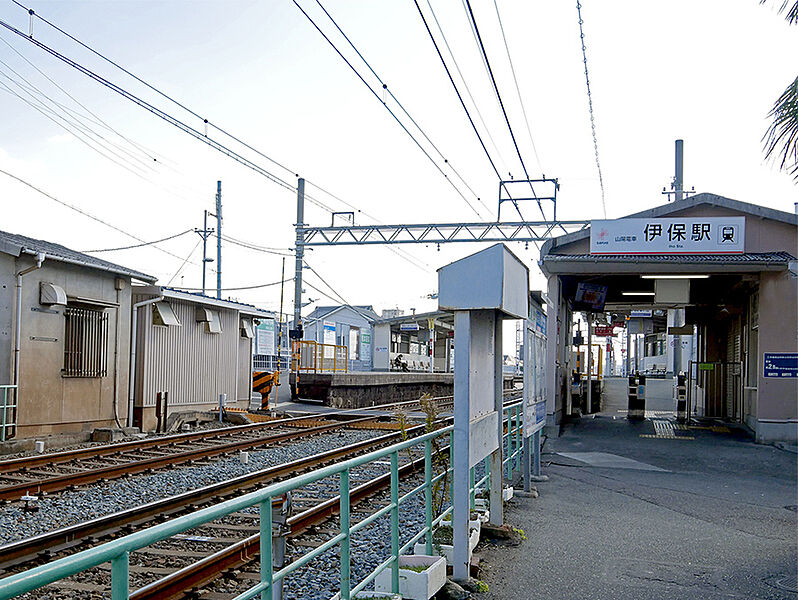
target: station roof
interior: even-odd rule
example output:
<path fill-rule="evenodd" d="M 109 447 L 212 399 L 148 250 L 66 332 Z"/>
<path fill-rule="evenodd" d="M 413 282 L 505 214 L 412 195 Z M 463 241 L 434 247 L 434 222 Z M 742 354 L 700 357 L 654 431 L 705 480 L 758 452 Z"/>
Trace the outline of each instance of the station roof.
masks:
<path fill-rule="evenodd" d="M 304 321 L 313 320 L 318 320 L 337 311 L 348 307 L 358 313 L 366 319 L 372 321 L 376 321 L 380 319 L 374 310 L 372 305 L 356 305 L 352 306 L 348 305 L 338 305 L 334 306 L 318 306 L 309 314 L 303 318 Z"/>
<path fill-rule="evenodd" d="M 70 249 L 62 245 L 21 235 L 0 231 L 0 252 L 19 257 L 24 254 L 34 256 L 40 253 L 45 253 L 47 259 L 108 272 L 113 274 L 125 276 L 148 283 L 154 283 L 157 278 L 147 274 L 97 258 L 87 254 Z"/>

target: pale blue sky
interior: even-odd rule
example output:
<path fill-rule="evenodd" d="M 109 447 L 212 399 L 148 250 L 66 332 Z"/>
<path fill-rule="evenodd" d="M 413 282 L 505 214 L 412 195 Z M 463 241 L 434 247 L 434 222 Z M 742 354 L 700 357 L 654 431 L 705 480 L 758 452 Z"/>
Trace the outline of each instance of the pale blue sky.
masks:
<path fill-rule="evenodd" d="M 29 2 L 37 12 L 272 157 L 385 222 L 473 221 L 475 216 L 289 0 L 253 2 Z M 751 0 L 648 2 L 586 2 L 582 8 L 609 218 L 663 203 L 661 191 L 673 175 L 673 139 L 684 138 L 687 186 L 792 212 L 796 189 L 790 178 L 764 162 L 760 146 L 770 105 L 795 75 L 798 35 L 772 8 Z M 63 65 L 33 45 L 3 30 L 1 37 L 126 137 L 165 156 L 167 165 L 138 178 L 92 151 L 27 105 L 0 88 L 0 167 L 146 240 L 200 226 L 203 208 L 212 208 L 216 179 L 223 179 L 225 231 L 235 237 L 271 247 L 289 247 L 293 239 L 294 196 Z M 530 174 L 561 178 L 560 217 L 602 219 L 574 2 L 499 1 L 500 9 L 541 165 L 536 162 L 515 93 L 492 2 L 473 2 L 481 31 Z M 468 183 L 494 211 L 498 183 L 458 103 L 412 2 L 326 1 L 324 5 Z M 427 267 L 421 270 L 384 248 L 328 248 L 309 252 L 308 260 L 350 303 L 428 310 L 436 304 L 421 297 L 436 289 L 435 269 L 479 248 L 460 244 L 436 251 L 434 247 L 406 248 Z M 59 242 L 79 250 L 126 245 L 132 240 L 62 207 L 0 174 L 1 229 Z M 432 2 L 499 150 L 493 158 L 519 178 L 521 171 L 459 0 Z M 202 124 L 36 21 L 34 36 L 198 128 Z M 279 280 L 280 258 L 227 246 L 223 266 L 225 288 Z M 169 281 L 182 262 L 150 248 L 102 255 Z M 4 44 L 0 45 L 0 73 L 11 67 L 56 100 L 81 110 Z M 280 300 L 277 287 L 233 294 L 240 299 L 276 309 Z M 0 2 L 0 18 L 28 32 L 28 15 L 12 2 Z M 191 234 L 163 244 L 163 248 L 185 258 L 200 238 Z M 200 285 L 200 267 L 189 263 L 172 284 Z M 329 35 L 335 29 L 311 0 L 300 1 Z M 544 285 L 533 263 L 536 251 L 513 248 L 531 264 L 534 286 Z M 309 206 L 310 223 L 329 223 L 326 212 Z M 293 176 L 255 156 L 256 161 L 293 183 Z M 316 192 L 319 198 L 341 211 L 346 207 Z M 337 35 L 335 41 L 350 58 L 353 54 Z M 311 273 L 308 281 L 323 287 Z"/>

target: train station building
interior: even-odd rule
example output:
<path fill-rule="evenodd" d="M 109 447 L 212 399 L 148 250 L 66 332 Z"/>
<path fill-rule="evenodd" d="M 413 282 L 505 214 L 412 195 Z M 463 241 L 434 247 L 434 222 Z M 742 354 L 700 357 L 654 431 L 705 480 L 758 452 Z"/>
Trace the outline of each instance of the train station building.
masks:
<path fill-rule="evenodd" d="M 612 221 L 593 221 L 589 229 L 552 239 L 542 246 L 540 265 L 548 280 L 547 412 L 549 425 L 556 425 L 574 411 L 571 385 L 580 355 L 573 338 L 575 318 L 588 319 L 592 327 L 624 327 L 626 332 L 649 334 L 678 349 L 692 345 L 690 352 L 671 352 L 669 361 L 663 361 L 662 378 L 684 373 L 687 379 L 690 413 L 695 417 L 716 418 L 746 426 L 759 442 L 798 440 L 798 262 L 798 217 L 792 214 L 711 194 L 701 194 Z M 645 343 L 635 346 L 625 343 L 624 368 L 630 372 L 642 368 L 643 360 L 632 361 L 632 354 L 646 354 Z"/>

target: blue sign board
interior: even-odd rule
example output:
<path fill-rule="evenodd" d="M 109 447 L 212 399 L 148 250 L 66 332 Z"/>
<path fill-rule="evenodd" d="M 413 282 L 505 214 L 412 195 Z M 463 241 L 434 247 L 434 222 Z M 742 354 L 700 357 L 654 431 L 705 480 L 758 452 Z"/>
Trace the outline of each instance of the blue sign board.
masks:
<path fill-rule="evenodd" d="M 539 402 L 535 405 L 536 423 L 545 422 L 546 418 L 546 405 L 545 401 L 541 401 L 543 402 Z"/>
<path fill-rule="evenodd" d="M 798 378 L 798 353 L 794 352 L 782 352 L 780 353 L 764 353 L 763 367 L 764 371 L 764 377 L 769 378 Z"/>

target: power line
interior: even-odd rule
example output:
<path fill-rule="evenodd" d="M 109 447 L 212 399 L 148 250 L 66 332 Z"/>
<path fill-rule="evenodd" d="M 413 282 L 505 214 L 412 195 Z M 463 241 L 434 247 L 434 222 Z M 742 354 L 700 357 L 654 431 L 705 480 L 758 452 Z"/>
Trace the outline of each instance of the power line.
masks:
<path fill-rule="evenodd" d="M 521 93 L 508 44 L 499 9 L 497 0 L 494 0 L 494 4 L 500 29 L 512 75 L 522 112 L 531 144 L 539 169 L 543 172 L 542 166 L 532 134 Z"/>
<path fill-rule="evenodd" d="M 43 71 L 34 63 L 10 44 L 4 38 L 0 37 L 1 41 L 52 84 L 95 119 L 95 124 L 105 127 L 107 130 L 112 132 L 136 148 L 146 156 L 154 161 L 169 167 L 167 164 L 162 161 L 158 161 L 158 158 L 165 159 L 163 156 L 151 150 L 129 138 L 114 128 L 71 94 Z M 52 99 L 50 100 L 66 110 L 71 110 Z"/>
<path fill-rule="evenodd" d="M 191 257 L 198 248 L 202 242 L 201 238 L 186 257 L 183 262 L 174 274 L 168 281 L 166 285 L 170 285 L 171 283 L 178 275 L 183 269 Z"/>
<path fill-rule="evenodd" d="M 75 206 L 61 200 L 44 191 L 25 180 L 4 170 L 0 169 L 1 173 L 17 181 L 59 204 L 95 221 L 118 232 L 139 242 L 145 243 L 144 240 Z M 154 248 L 172 257 L 180 260 L 184 260 L 184 258 L 157 246 L 153 245 Z"/>
<path fill-rule="evenodd" d="M 477 103 L 472 94 L 464 75 L 463 74 L 455 55 L 448 42 L 448 40 L 433 8 L 430 0 L 427 0 L 427 6 L 439 32 L 444 45 L 445 46 L 469 98 L 490 142 L 493 149 L 498 156 L 498 160 L 506 167 L 506 162 L 493 137 L 484 119 Z"/>
<path fill-rule="evenodd" d="M 275 286 L 284 283 L 293 281 L 293 278 L 269 283 L 246 286 L 240 287 L 224 288 L 220 291 L 240 291 L 258 289 Z M 171 286 L 169 288 L 182 291 L 202 291 L 202 288 L 181 287 Z"/>
<path fill-rule="evenodd" d="M 254 251 L 281 256 L 293 256 L 290 252 L 286 250 L 266 248 L 247 242 L 224 235 L 222 235 L 222 240 L 237 246 L 243 247 Z"/>
<path fill-rule="evenodd" d="M 480 135 L 456 84 L 448 67 L 437 43 L 417 0 L 414 0 L 415 5 L 432 42 L 447 74 L 451 83 L 471 125 L 498 179 L 501 180 L 502 178 Z"/>
<path fill-rule="evenodd" d="M 500 94 L 498 86 L 491 67 L 489 61 L 484 44 L 482 40 L 474 14 L 469 0 L 465 0 L 467 8 L 482 55 L 502 112 L 518 157 L 527 180 L 531 179 L 530 178 L 519 148 Z M 523 217 L 516 201 L 512 201 L 520 216 Z M 538 199 L 538 205 L 544 217 L 543 210 Z M 530 184 L 534 196 L 536 196 L 533 186 Z"/>
<path fill-rule="evenodd" d="M 602 172 L 600 163 L 594 114 L 590 85 L 586 52 L 583 29 L 583 20 L 581 14 L 581 3 L 577 0 L 578 23 L 579 27 L 582 53 L 585 70 L 584 69 L 585 76 L 591 126 L 594 148 L 595 157 L 600 185 L 603 214 L 606 219 L 607 214 Z"/>
<path fill-rule="evenodd" d="M 383 90 L 395 101 L 397 105 L 421 134 L 458 178 L 461 182 L 482 205 L 485 209 L 489 211 L 488 207 L 481 201 L 481 199 L 467 182 L 466 182 L 458 171 L 449 161 L 407 110 L 369 63 L 347 35 L 341 28 L 332 16 L 321 3 L 320 0 L 316 0 L 317 4 L 327 16 L 339 32 L 344 38 L 382 86 Z"/>
<path fill-rule="evenodd" d="M 332 41 L 321 29 L 312 18 L 301 6 L 296 0 L 292 0 L 301 12 L 355 74 L 358 78 L 384 107 L 427 158 L 460 196 L 477 216 L 482 218 L 482 216 L 431 156 L 427 151 L 387 104 L 379 95 L 368 83 L 352 64 L 341 52 Z"/>
<path fill-rule="evenodd" d="M 250 145 L 226 130 L 208 120 L 178 101 L 94 49 L 48 20 L 42 17 L 16 0 L 11 0 L 32 16 L 36 17 L 103 60 L 116 67 L 126 74 L 197 118 L 202 120 L 205 125 L 211 127 L 260 156 L 286 171 L 298 176 L 296 172 L 283 165 L 256 148 Z M 317 184 L 306 180 L 307 183 L 347 206 L 362 213 L 378 223 L 381 222 Z M 390 249 L 398 255 L 418 268 L 428 271 L 425 267 L 419 266 L 418 261 L 408 253 L 400 249 Z M 309 194 L 305 194 L 305 199 L 332 214 L 334 210 Z M 19 35 L 26 38 L 21 32 L 15 31 Z M 2 23 L 8 28 L 8 24 Z"/>
<path fill-rule="evenodd" d="M 98 253 L 127 250 L 138 248 L 152 245 L 173 239 L 184 235 L 193 232 L 193 228 L 185 231 L 154 241 L 133 245 L 114 248 L 91 250 L 83 250 L 82 253 Z"/>

